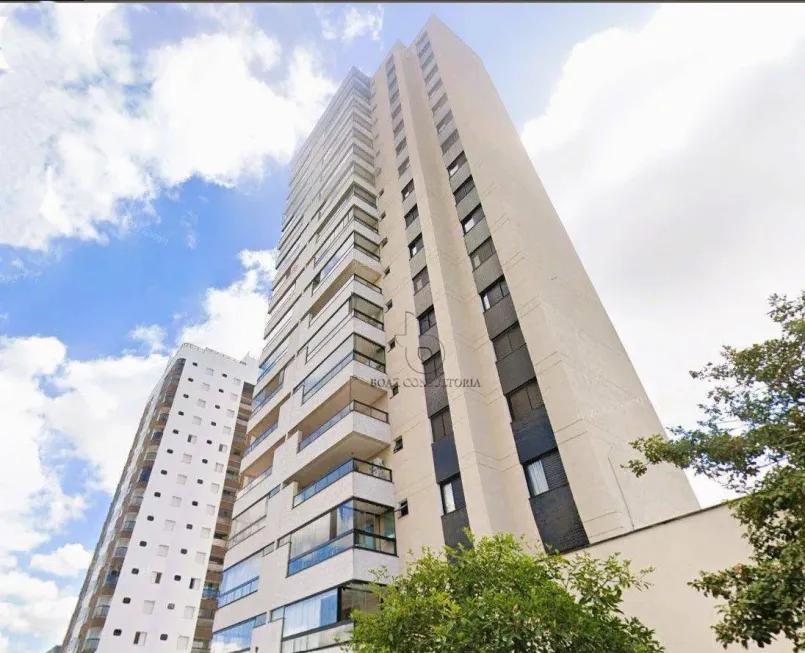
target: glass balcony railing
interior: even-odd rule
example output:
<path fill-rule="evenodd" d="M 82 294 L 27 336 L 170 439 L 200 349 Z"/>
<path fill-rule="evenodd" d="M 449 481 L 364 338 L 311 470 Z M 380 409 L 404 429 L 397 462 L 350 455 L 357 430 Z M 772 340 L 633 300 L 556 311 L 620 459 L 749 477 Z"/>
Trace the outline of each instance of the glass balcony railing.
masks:
<path fill-rule="evenodd" d="M 242 456 L 245 457 L 249 453 L 272 433 L 275 431 L 278 425 L 278 422 L 274 422 L 265 430 L 251 443 L 244 449 Z"/>
<path fill-rule="evenodd" d="M 334 646 L 343 643 L 349 639 L 353 628 L 353 623 L 349 622 L 339 624 L 334 627 L 309 633 L 304 633 L 294 637 L 282 640 L 281 653 L 301 653 L 305 651 L 313 651 Z"/>
<path fill-rule="evenodd" d="M 301 451 L 352 412 L 358 412 L 383 422 L 388 422 L 388 414 L 384 411 L 378 409 L 358 401 L 353 400 L 325 422 L 310 433 L 302 437 L 299 443 L 298 451 Z"/>
<path fill-rule="evenodd" d="M 220 608 L 241 598 L 257 591 L 259 583 L 259 577 L 250 580 L 226 592 L 219 594 L 217 600 L 217 606 Z"/>
<path fill-rule="evenodd" d="M 288 575 L 293 575 L 350 549 L 358 548 L 385 553 L 396 556 L 396 540 L 366 532 L 353 530 L 323 544 L 289 561 L 288 566 Z"/>
<path fill-rule="evenodd" d="M 85 638 L 81 646 L 81 651 L 94 651 L 98 649 L 100 641 L 100 638 Z"/>
<path fill-rule="evenodd" d="M 122 558 L 126 556 L 127 550 L 128 547 L 122 546 L 114 548 L 113 557 L 116 558 Z"/>
<path fill-rule="evenodd" d="M 257 379 L 255 385 L 259 384 L 262 379 L 276 366 L 276 363 L 288 352 L 287 346 L 284 346 L 281 351 L 273 355 L 271 361 L 267 361 L 264 365 L 265 365 Z"/>
<path fill-rule="evenodd" d="M 353 458 L 335 468 L 313 483 L 304 488 L 295 495 L 293 501 L 293 507 L 297 506 L 320 492 L 345 476 L 354 472 L 361 473 L 388 481 L 392 481 L 392 474 L 391 470 L 384 467 Z"/>
<path fill-rule="evenodd" d="M 265 527 L 265 515 L 233 535 L 227 540 L 226 547 L 228 551 L 241 542 L 255 534 Z"/>
<path fill-rule="evenodd" d="M 272 474 L 273 470 L 273 466 L 269 466 L 267 469 L 257 476 L 249 480 L 239 491 L 237 496 L 238 500 L 242 498 L 246 495 Z"/>
<path fill-rule="evenodd" d="M 122 527 L 122 531 L 132 531 L 134 528 L 135 524 L 135 520 L 127 520 L 123 522 Z"/>
<path fill-rule="evenodd" d="M 205 587 L 202 592 L 202 599 L 217 599 L 218 595 L 218 588 L 207 588 Z"/>
<path fill-rule="evenodd" d="M 110 606 L 106 605 L 96 606 L 92 614 L 93 618 L 105 618 L 109 612 Z"/>
<path fill-rule="evenodd" d="M 252 414 L 256 413 L 260 409 L 274 397 L 283 387 L 283 380 L 281 376 L 276 386 L 269 390 L 263 390 L 258 396 L 254 398 L 252 408 Z"/>

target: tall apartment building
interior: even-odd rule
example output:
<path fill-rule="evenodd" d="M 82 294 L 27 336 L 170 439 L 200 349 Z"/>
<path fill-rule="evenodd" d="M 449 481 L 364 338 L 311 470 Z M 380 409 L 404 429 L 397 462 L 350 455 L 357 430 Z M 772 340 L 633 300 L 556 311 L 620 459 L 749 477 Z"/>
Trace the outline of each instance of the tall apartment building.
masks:
<path fill-rule="evenodd" d="M 639 481 L 619 466 L 634 455 L 627 441 L 662 430 L 659 420 L 479 58 L 439 21 L 432 18 L 410 48 L 397 43 L 371 79 L 353 68 L 295 159 L 279 245 L 278 268 L 241 469 L 244 482 L 237 496 L 215 622 L 213 653 L 250 650 L 271 653 L 328 649 L 349 632 L 352 608 L 371 609 L 372 599 L 365 586 L 376 567 L 398 572 L 407 551 L 463 542 L 465 526 L 480 534 L 505 531 L 524 535 L 560 551 L 571 551 L 699 508 L 684 474 L 671 468 L 656 468 Z"/>
<path fill-rule="evenodd" d="M 175 353 L 148 400 L 61 649 L 66 653 L 84 652 L 115 653 L 208 649 L 229 530 L 256 373 L 256 362 L 249 358 L 239 361 L 209 349 L 184 343 Z"/>

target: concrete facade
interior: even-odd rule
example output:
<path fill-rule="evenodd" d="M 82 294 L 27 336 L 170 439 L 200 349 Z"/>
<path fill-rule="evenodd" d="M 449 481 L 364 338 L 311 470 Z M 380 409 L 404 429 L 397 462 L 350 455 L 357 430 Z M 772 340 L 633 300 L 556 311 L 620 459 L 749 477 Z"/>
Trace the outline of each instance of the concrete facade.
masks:
<path fill-rule="evenodd" d="M 118 653 L 161 650 L 195 650 L 209 647 L 215 608 L 239 467 L 257 366 L 253 358 L 239 361 L 211 350 L 184 343 L 172 358 L 149 399 L 63 643 L 65 653 L 83 652 Z"/>
<path fill-rule="evenodd" d="M 696 529 L 727 529 L 726 562 L 742 554 L 738 531 L 721 512 L 701 512 L 684 473 L 665 465 L 637 480 L 620 466 L 635 455 L 627 443 L 663 428 L 479 58 L 442 23 L 432 18 L 408 48 L 397 42 L 371 79 L 353 69 L 294 160 L 279 246 L 278 270 L 270 308 L 234 514 L 237 525 L 228 542 L 222 586 L 234 588 L 219 596 L 211 650 L 217 653 L 252 650 L 267 653 L 336 650 L 335 639 L 349 633 L 351 606 L 371 607 L 361 586 L 379 566 L 394 575 L 407 551 L 463 543 L 465 526 L 482 535 L 506 530 L 565 554 L 584 549 L 602 554 L 621 546 L 630 556 L 661 568 L 663 560 L 648 548 L 656 534 L 648 527 L 691 514 L 655 531 L 662 537 L 690 538 Z M 715 616 L 712 609 L 688 614 L 687 588 L 682 580 L 667 591 L 683 601 L 674 616 L 694 622 L 691 639 L 675 635 L 656 598 L 630 604 L 670 639 L 669 652 L 706 651 L 713 637 L 702 624 Z M 694 553 L 678 539 L 666 572 L 660 572 L 658 586 L 674 583 L 681 571 L 700 567 Z M 706 561 L 720 565 L 718 546 L 711 547 Z"/>

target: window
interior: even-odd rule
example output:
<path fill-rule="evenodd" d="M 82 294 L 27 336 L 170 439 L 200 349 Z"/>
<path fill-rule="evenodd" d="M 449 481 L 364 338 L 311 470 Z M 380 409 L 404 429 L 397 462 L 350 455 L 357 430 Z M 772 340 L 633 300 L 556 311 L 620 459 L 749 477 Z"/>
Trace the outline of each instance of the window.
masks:
<path fill-rule="evenodd" d="M 206 514 L 210 515 L 214 515 L 215 513 L 215 505 L 210 504 L 206 504 Z"/>
<path fill-rule="evenodd" d="M 437 74 L 438 70 L 438 66 L 434 65 L 434 66 L 429 73 L 425 76 L 424 81 L 425 85 L 427 85 L 433 77 Z"/>
<path fill-rule="evenodd" d="M 399 517 L 403 517 L 409 514 L 408 502 L 407 499 L 403 499 L 403 500 L 399 502 L 397 511 Z"/>
<path fill-rule="evenodd" d="M 226 453 L 227 449 L 227 445 L 223 444 L 220 444 L 218 448 L 218 451 L 222 453 Z"/>
<path fill-rule="evenodd" d="M 428 385 L 443 375 L 443 369 L 441 353 L 439 352 L 423 362 L 424 373 L 425 377 L 425 383 Z"/>
<path fill-rule="evenodd" d="M 393 350 L 396 346 L 396 338 L 394 338 L 388 343 L 387 350 L 389 351 Z"/>
<path fill-rule="evenodd" d="M 393 384 L 391 388 L 391 392 L 392 396 L 396 396 L 399 392 L 399 385 L 397 384 Z"/>
<path fill-rule="evenodd" d="M 177 582 L 181 581 L 181 575 L 174 575 L 174 581 L 178 581 Z"/>
<path fill-rule="evenodd" d="M 121 636 L 122 634 L 122 630 L 120 629 L 114 629 L 113 632 L 113 636 Z"/>
<path fill-rule="evenodd" d="M 401 105 L 398 104 L 392 113 L 391 116 L 392 122 L 401 112 Z"/>
<path fill-rule="evenodd" d="M 434 59 L 434 55 L 431 51 L 428 57 L 423 61 L 421 63 L 421 69 L 424 71 L 432 60 Z"/>
<path fill-rule="evenodd" d="M 134 645 L 144 647 L 146 642 L 147 637 L 147 633 L 142 631 L 136 631 L 133 641 Z"/>
<path fill-rule="evenodd" d="M 211 492 L 215 493 L 219 492 L 220 488 L 220 485 L 215 483 L 211 484 Z"/>
<path fill-rule="evenodd" d="M 167 557 L 169 550 L 169 546 L 167 545 L 159 545 L 157 549 L 157 556 L 163 557 Z"/>
<path fill-rule="evenodd" d="M 410 167 L 410 162 L 409 157 L 406 157 L 406 158 L 403 162 L 398 168 L 398 176 L 402 176 L 405 171 Z"/>
<path fill-rule="evenodd" d="M 206 406 L 206 402 L 203 400 L 198 398 L 196 406 L 200 408 L 205 408 Z"/>
<path fill-rule="evenodd" d="M 175 608 L 175 604 L 173 603 L 168 603 L 167 605 L 167 609 L 170 610 L 174 610 Z"/>
<path fill-rule="evenodd" d="M 433 105 L 432 112 L 434 115 L 437 114 L 440 109 L 446 104 L 447 100 L 446 94 L 443 94 L 435 104 Z"/>
<path fill-rule="evenodd" d="M 458 156 L 448 167 L 448 175 L 452 178 L 456 173 L 467 161 L 466 157 L 463 150 Z M 446 152 L 444 148 L 442 150 Z"/>
<path fill-rule="evenodd" d="M 189 637 L 185 636 L 179 636 L 177 640 L 177 650 L 187 650 L 189 646 Z"/>
<path fill-rule="evenodd" d="M 211 537 L 212 532 L 210 528 L 202 528 L 202 538 L 207 539 Z"/>
<path fill-rule="evenodd" d="M 193 618 L 195 614 L 195 607 L 193 606 L 185 606 L 183 616 L 184 619 L 193 619 Z"/>
<path fill-rule="evenodd" d="M 402 199 L 404 201 L 413 193 L 414 189 L 414 181 L 411 179 L 401 191 Z"/>
<path fill-rule="evenodd" d="M 509 291 L 507 283 L 504 277 L 501 277 L 481 293 L 480 296 L 484 312 L 488 311 L 493 306 L 503 299 L 505 297 L 509 295 Z"/>
<path fill-rule="evenodd" d="M 167 531 L 173 531 L 175 526 L 175 521 L 173 520 L 165 520 L 164 526 L 164 530 Z"/>
<path fill-rule="evenodd" d="M 407 144 L 406 138 L 403 138 L 401 142 L 399 143 L 395 149 L 396 154 L 398 157 L 405 148 L 406 148 Z"/>
<path fill-rule="evenodd" d="M 453 119 L 452 113 L 450 110 L 439 122 L 436 126 L 437 134 L 441 134 L 442 131 L 447 127 L 449 123 L 451 123 Z"/>
<path fill-rule="evenodd" d="M 167 470 L 160 470 L 160 474 L 163 475 L 167 475 Z"/>
<path fill-rule="evenodd" d="M 192 423 L 195 425 L 201 425 L 202 421 L 202 418 L 199 416 L 193 416 L 193 418 Z"/>
<path fill-rule="evenodd" d="M 415 204 L 414 206 L 404 217 L 406 227 L 409 227 L 414 221 L 418 219 L 419 215 L 418 208 Z"/>
<path fill-rule="evenodd" d="M 233 378 L 233 385 L 238 386 L 240 386 L 241 382 L 241 379 L 237 378 Z"/>
<path fill-rule="evenodd" d="M 459 137 L 458 130 L 456 129 L 448 136 L 442 144 L 441 147 L 443 154 L 446 154 L 451 147 L 458 141 Z M 451 178 L 461 165 L 460 163 L 453 169 L 455 162 L 448 167 L 448 173 Z M 466 158 L 463 160 L 466 161 Z"/>
<path fill-rule="evenodd" d="M 209 391 L 211 387 L 209 383 L 202 383 L 202 389 L 205 391 Z"/>
<path fill-rule="evenodd" d="M 215 466 L 215 471 L 218 472 L 222 472 L 224 469 L 224 465 L 221 463 L 216 463 Z"/>
<path fill-rule="evenodd" d="M 393 453 L 395 453 L 403 449 L 403 439 L 401 436 L 397 438 L 394 441 Z"/>
<path fill-rule="evenodd" d="M 183 454 L 182 458 L 182 462 L 188 464 L 192 462 L 192 455 L 188 454 Z"/>
<path fill-rule="evenodd" d="M 215 373 L 214 372 L 213 368 L 206 368 L 205 373 L 206 375 L 211 376 Z"/>
<path fill-rule="evenodd" d="M 137 568 L 132 568 L 131 573 L 134 575 L 138 575 L 139 573 L 139 569 Z"/>
<path fill-rule="evenodd" d="M 445 408 L 431 417 L 431 425 L 433 442 L 437 442 L 446 437 L 453 436 L 453 428 L 449 408 Z"/>
<path fill-rule="evenodd" d="M 235 393 L 230 393 L 230 400 L 235 401 L 239 400 L 238 399 L 238 395 Z"/>
<path fill-rule="evenodd" d="M 227 409 L 227 417 L 230 418 L 234 417 L 235 415 L 235 411 L 231 409 Z"/>
<path fill-rule="evenodd" d="M 153 614 L 154 609 L 155 605 L 155 601 L 151 601 L 147 600 L 143 602 L 143 613 L 146 614 Z"/>
<path fill-rule="evenodd" d="M 188 435 L 187 440 L 187 442 L 193 444 L 196 442 L 197 438 L 197 436 L 195 435 Z"/>
<path fill-rule="evenodd" d="M 160 640 L 163 641 L 167 641 L 168 637 L 168 635 L 163 633 L 164 634 L 160 634 Z"/>
<path fill-rule="evenodd" d="M 493 340 L 493 345 L 497 360 L 500 360 L 514 351 L 525 345 L 524 337 L 520 328 L 519 324 L 515 324 Z"/>
<path fill-rule="evenodd" d="M 453 481 L 448 481 L 440 484 L 440 491 L 442 502 L 443 515 L 456 511 L 456 507 L 453 486 Z"/>
<path fill-rule="evenodd" d="M 416 293 L 429 284 L 429 279 L 428 268 L 426 267 L 413 277 L 413 283 L 414 293 Z"/>
<path fill-rule="evenodd" d="M 191 530 L 193 529 L 193 525 L 189 523 L 186 524 L 186 528 L 187 530 Z"/>
<path fill-rule="evenodd" d="M 439 79 L 428 92 L 428 98 L 432 98 L 435 93 L 441 88 L 443 87 L 443 84 L 441 79 Z"/>
<path fill-rule="evenodd" d="M 390 105 L 394 106 L 395 101 L 399 98 L 399 90 L 397 90 L 391 95 L 389 99 Z"/>
<path fill-rule="evenodd" d="M 524 467 L 530 494 L 533 497 L 548 491 L 549 489 L 548 482 L 546 477 L 542 459 L 537 459 L 525 465 Z"/>
<path fill-rule="evenodd" d="M 154 517 L 153 515 L 149 515 L 146 517 L 147 521 L 154 521 Z"/>
<path fill-rule="evenodd" d="M 182 485 L 186 484 L 187 478 L 187 477 L 188 476 L 179 474 L 178 476 L 177 474 L 177 483 L 181 485 Z"/>
<path fill-rule="evenodd" d="M 511 415 L 512 421 L 515 422 L 525 418 L 538 408 L 544 405 L 544 403 L 536 379 L 532 380 L 514 390 L 507 395 L 507 399 Z"/>
<path fill-rule="evenodd" d="M 393 128 L 393 133 L 395 137 L 403 130 L 404 126 L 404 124 L 402 120 Z"/>
<path fill-rule="evenodd" d="M 196 589 L 200 584 L 200 579 L 198 578 L 191 578 L 189 586 L 190 589 Z"/>
<path fill-rule="evenodd" d="M 130 604 L 131 600 L 130 597 L 123 597 L 122 602 L 124 604 Z"/>
<path fill-rule="evenodd" d="M 477 269 L 483 263 L 492 256 L 495 252 L 494 246 L 491 238 L 489 238 L 476 248 L 470 255 L 471 262 L 473 269 Z"/>
<path fill-rule="evenodd" d="M 475 187 L 474 181 L 471 176 L 459 186 L 454 193 L 454 199 L 457 206 L 462 199 L 468 195 Z"/>
<path fill-rule="evenodd" d="M 409 250 L 409 255 L 412 259 L 418 252 L 424 248 L 423 240 L 421 233 L 408 246 Z"/>
<path fill-rule="evenodd" d="M 431 328 L 436 325 L 435 311 L 432 306 L 424 313 L 418 318 L 419 326 L 419 332 L 421 336 L 423 334 Z"/>
<path fill-rule="evenodd" d="M 461 223 L 464 234 L 468 233 L 472 228 L 485 218 L 485 215 L 482 206 L 479 204 Z"/>

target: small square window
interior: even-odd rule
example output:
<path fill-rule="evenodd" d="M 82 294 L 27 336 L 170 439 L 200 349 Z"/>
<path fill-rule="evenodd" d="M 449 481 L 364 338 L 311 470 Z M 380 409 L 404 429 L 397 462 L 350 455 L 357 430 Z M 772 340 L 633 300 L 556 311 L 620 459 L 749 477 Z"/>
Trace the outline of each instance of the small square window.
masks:
<path fill-rule="evenodd" d="M 152 572 L 152 583 L 156 584 L 160 584 L 162 576 L 162 572 Z"/>
<path fill-rule="evenodd" d="M 188 476 L 184 475 L 179 474 L 177 477 L 177 483 L 181 485 L 183 485 L 186 483 L 187 477 Z"/>
<path fill-rule="evenodd" d="M 147 633 L 143 631 L 136 631 L 133 642 L 137 646 L 144 647 L 146 642 L 147 637 Z"/>
<path fill-rule="evenodd" d="M 200 579 L 198 578 L 191 578 L 189 586 L 190 589 L 196 589 L 200 584 Z"/>
<path fill-rule="evenodd" d="M 169 454 L 173 454 L 173 449 L 169 449 L 171 448 L 167 449 L 167 453 Z"/>
<path fill-rule="evenodd" d="M 113 636 L 121 636 L 122 634 L 122 630 L 120 629 L 114 629 L 113 632 Z"/>
<path fill-rule="evenodd" d="M 194 425 L 201 425 L 202 421 L 201 417 L 199 416 L 194 416 L 192 421 Z"/>
<path fill-rule="evenodd" d="M 195 555 L 195 562 L 201 564 L 203 564 L 206 560 L 206 554 L 202 551 L 197 551 Z"/>
<path fill-rule="evenodd" d="M 185 636 L 179 636 L 177 640 L 177 650 L 187 650 L 189 646 L 189 637 Z"/>
<path fill-rule="evenodd" d="M 171 506 L 174 507 L 179 507 L 181 504 L 181 497 L 175 496 L 174 495 L 171 499 Z"/>
<path fill-rule="evenodd" d="M 394 440 L 394 444 L 393 451 L 395 453 L 403 449 L 403 440 L 402 435 Z"/>
<path fill-rule="evenodd" d="M 160 470 L 160 474 L 163 475 L 167 475 L 167 470 Z"/>
<path fill-rule="evenodd" d="M 143 602 L 143 613 L 146 614 L 153 614 L 155 606 L 155 601 L 154 601 L 147 600 Z"/>
<path fill-rule="evenodd" d="M 147 543 L 146 541 L 140 541 L 139 544 L 140 547 L 146 547 Z"/>
<path fill-rule="evenodd" d="M 388 344 L 388 350 L 390 351 L 394 349 L 396 345 L 396 338 L 393 338 Z"/>
<path fill-rule="evenodd" d="M 212 532 L 210 528 L 202 528 L 202 538 L 207 539 L 211 537 Z"/>
<path fill-rule="evenodd" d="M 164 530 L 167 531 L 173 531 L 175 526 L 175 521 L 173 520 L 166 520 L 164 526 Z"/>
<path fill-rule="evenodd" d="M 205 408 L 206 406 L 206 402 L 203 400 L 198 398 L 196 406 L 199 408 Z"/>
<path fill-rule="evenodd" d="M 193 529 L 193 525 L 189 523 L 185 525 L 187 530 L 191 530 Z"/>
<path fill-rule="evenodd" d="M 222 472 L 224 469 L 224 465 L 221 463 L 216 463 L 215 466 L 215 471 L 218 472 Z"/>
<path fill-rule="evenodd" d="M 131 600 L 131 598 L 129 597 L 123 597 L 122 602 L 124 604 L 130 604 Z"/>
<path fill-rule="evenodd" d="M 195 501 L 195 500 L 191 502 L 192 504 L 192 506 L 199 506 L 198 501 Z"/>
<path fill-rule="evenodd" d="M 405 500 L 400 501 L 398 505 L 398 511 L 399 517 L 403 517 L 409 514 L 408 502 L 406 498 Z"/>
<path fill-rule="evenodd" d="M 157 551 L 157 556 L 162 557 L 167 557 L 169 550 L 169 546 L 167 545 L 159 545 Z"/>
<path fill-rule="evenodd" d="M 154 494 L 155 497 L 161 497 L 161 492 L 157 491 Z"/>
<path fill-rule="evenodd" d="M 193 435 L 188 435 L 187 440 L 188 443 L 195 443 L 197 439 L 197 436 Z"/>
<path fill-rule="evenodd" d="M 187 394 L 183 394 L 183 398 L 187 399 L 188 397 L 189 399 L 189 395 Z"/>
<path fill-rule="evenodd" d="M 163 641 L 167 641 L 168 637 L 168 635 L 166 634 L 161 634 L 160 636 L 160 640 Z"/>
<path fill-rule="evenodd" d="M 215 513 L 215 505 L 210 504 L 206 504 L 206 514 L 209 515 L 214 515 Z"/>
<path fill-rule="evenodd" d="M 146 520 L 149 521 L 154 521 L 154 516 L 152 515 L 147 515 Z"/>
<path fill-rule="evenodd" d="M 211 484 L 211 491 L 214 493 L 218 493 L 220 489 L 220 485 L 215 483 Z"/>
<path fill-rule="evenodd" d="M 227 449 L 227 445 L 223 444 L 220 444 L 218 448 L 218 451 L 222 453 L 226 453 Z"/>
<path fill-rule="evenodd" d="M 393 396 L 397 396 L 399 392 L 399 385 L 397 384 L 393 384 L 391 388 L 391 395 Z"/>
<path fill-rule="evenodd" d="M 168 603 L 167 605 L 167 609 L 170 610 L 174 610 L 175 608 L 175 604 L 173 603 Z"/>
<path fill-rule="evenodd" d="M 139 569 L 137 568 L 132 568 L 131 573 L 134 575 L 138 575 L 139 573 Z"/>
<path fill-rule="evenodd" d="M 196 362 L 192 362 L 192 365 L 196 367 L 198 366 L 198 363 Z"/>
<path fill-rule="evenodd" d="M 182 457 L 182 462 L 188 464 L 192 462 L 192 455 L 188 454 L 183 454 Z"/>
<path fill-rule="evenodd" d="M 179 550 L 182 555 L 185 555 L 189 552 L 188 551 L 186 548 L 183 548 Z"/>
<path fill-rule="evenodd" d="M 227 412 L 227 417 L 229 417 L 230 418 L 235 417 L 235 411 L 231 409 L 228 409 Z"/>
<path fill-rule="evenodd" d="M 393 300 L 389 300 L 385 305 L 386 309 L 386 311 L 390 310 L 393 306 Z"/>
<path fill-rule="evenodd" d="M 178 581 L 177 582 L 181 581 L 181 575 L 174 575 L 174 581 Z"/>
<path fill-rule="evenodd" d="M 184 619 L 193 619 L 195 614 L 195 610 L 194 606 L 185 606 L 184 611 Z"/>
<path fill-rule="evenodd" d="M 208 440 L 210 439 L 206 440 L 206 444 L 210 445 L 212 444 L 212 440 Z"/>
<path fill-rule="evenodd" d="M 214 372 L 213 368 L 206 368 L 205 373 L 206 375 L 211 376 L 215 373 Z"/>

